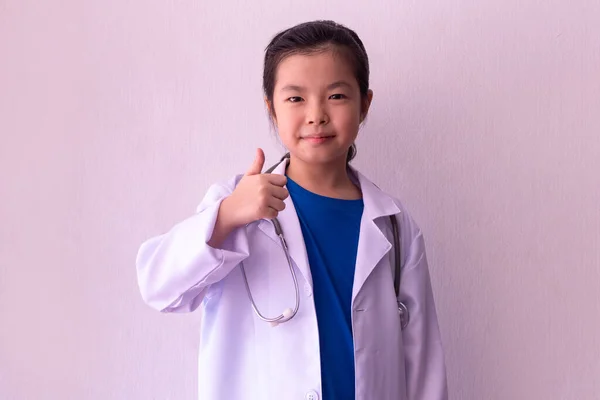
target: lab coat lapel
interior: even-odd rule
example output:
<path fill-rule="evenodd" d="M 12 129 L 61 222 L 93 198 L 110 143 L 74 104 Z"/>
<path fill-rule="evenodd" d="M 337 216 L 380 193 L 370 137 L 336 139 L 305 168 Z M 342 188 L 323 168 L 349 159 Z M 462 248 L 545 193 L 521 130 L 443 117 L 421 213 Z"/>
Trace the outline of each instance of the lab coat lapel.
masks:
<path fill-rule="evenodd" d="M 306 249 L 300 224 L 291 196 L 288 196 L 284 201 L 285 205 L 285 209 L 277 215 L 280 223 L 289 252 L 290 256 L 299 270 L 307 282 L 312 286 L 312 277 L 310 271 Z M 259 224 L 260 229 L 279 244 L 280 240 L 276 233 L 273 225 L 270 220 L 262 219 Z M 275 174 L 284 175 L 288 161 L 287 159 L 276 166 L 272 173 Z"/>
<path fill-rule="evenodd" d="M 395 215 L 401 212 L 392 197 L 383 192 L 367 178 L 357 171 L 350 167 L 350 169 L 357 181 L 361 189 L 363 198 L 364 208 L 358 245 L 356 265 L 352 298 L 355 299 L 365 282 L 376 266 L 387 253 L 391 250 L 393 246 L 391 242 L 376 224 L 376 220 L 380 218 L 385 218 L 384 224 L 388 223 L 389 215 Z"/>

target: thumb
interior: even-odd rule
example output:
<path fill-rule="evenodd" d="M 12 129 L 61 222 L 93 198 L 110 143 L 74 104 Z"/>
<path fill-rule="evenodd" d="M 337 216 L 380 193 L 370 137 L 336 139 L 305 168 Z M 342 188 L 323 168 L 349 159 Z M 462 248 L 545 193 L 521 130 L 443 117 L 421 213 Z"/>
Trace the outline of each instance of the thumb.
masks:
<path fill-rule="evenodd" d="M 263 150 L 259 147 L 256 152 L 256 156 L 252 164 L 248 170 L 247 171 L 245 175 L 254 175 L 261 174 L 264 164 L 265 160 L 265 156 Z"/>

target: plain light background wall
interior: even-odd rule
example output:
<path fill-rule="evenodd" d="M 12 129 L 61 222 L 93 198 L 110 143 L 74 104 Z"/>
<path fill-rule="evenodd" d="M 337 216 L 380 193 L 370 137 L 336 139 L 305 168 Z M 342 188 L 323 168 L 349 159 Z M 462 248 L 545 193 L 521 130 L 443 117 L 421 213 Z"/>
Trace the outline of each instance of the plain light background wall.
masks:
<path fill-rule="evenodd" d="M 424 230 L 446 354 L 452 399 L 565 399 L 592 400 L 600 397 L 600 1 L 430 1 L 236 1 L 216 2 L 155 0 L 63 1 L 1 0 L 0 15 L 0 399 L 160 399 L 195 399 L 199 314 L 161 315 L 143 304 L 137 289 L 134 259 L 140 243 L 191 214 L 210 183 L 246 170 L 258 145 L 266 149 L 269 165 L 282 153 L 267 121 L 261 95 L 262 51 L 274 33 L 293 24 L 319 18 L 332 18 L 357 30 L 370 55 L 374 104 L 358 143 L 356 166 L 387 190 L 402 199 Z"/>

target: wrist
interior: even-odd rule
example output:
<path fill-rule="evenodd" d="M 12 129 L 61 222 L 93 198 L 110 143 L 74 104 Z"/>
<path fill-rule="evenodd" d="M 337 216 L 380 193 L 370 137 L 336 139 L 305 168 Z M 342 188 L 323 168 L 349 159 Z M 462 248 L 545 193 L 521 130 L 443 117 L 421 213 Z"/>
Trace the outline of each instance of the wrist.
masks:
<path fill-rule="evenodd" d="M 235 211 L 236 207 L 232 203 L 230 195 L 222 201 L 219 211 L 219 215 L 218 217 L 221 227 L 228 231 L 231 231 L 245 224 L 237 218 Z"/>

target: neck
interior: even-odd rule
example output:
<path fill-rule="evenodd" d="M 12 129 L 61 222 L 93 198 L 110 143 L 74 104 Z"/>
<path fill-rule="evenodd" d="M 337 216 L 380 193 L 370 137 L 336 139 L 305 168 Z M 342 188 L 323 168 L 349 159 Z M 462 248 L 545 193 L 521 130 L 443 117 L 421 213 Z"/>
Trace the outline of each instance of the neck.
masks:
<path fill-rule="evenodd" d="M 286 173 L 288 177 L 304 188 L 314 193 L 330 197 L 346 199 L 358 199 L 362 197 L 360 191 L 353 183 L 348 174 L 348 168 L 345 158 L 327 163 L 313 164 L 315 163 L 307 163 L 291 155 L 289 165 Z"/>

